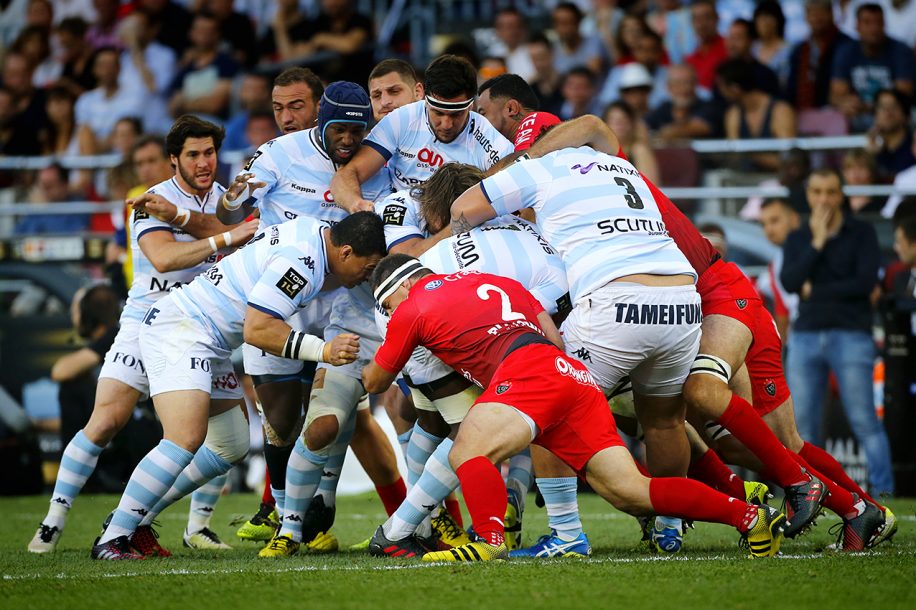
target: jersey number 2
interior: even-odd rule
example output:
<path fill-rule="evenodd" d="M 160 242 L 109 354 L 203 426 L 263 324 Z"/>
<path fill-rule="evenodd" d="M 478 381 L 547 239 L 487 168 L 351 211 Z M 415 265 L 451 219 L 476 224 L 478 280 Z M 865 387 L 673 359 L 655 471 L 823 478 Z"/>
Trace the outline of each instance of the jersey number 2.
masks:
<path fill-rule="evenodd" d="M 490 293 L 495 292 L 499 294 L 501 299 L 501 315 L 503 320 L 507 322 L 525 319 L 525 315 L 512 310 L 509 296 L 500 288 L 491 284 L 481 284 L 477 290 L 477 296 L 481 299 L 486 301 L 490 299 Z"/>

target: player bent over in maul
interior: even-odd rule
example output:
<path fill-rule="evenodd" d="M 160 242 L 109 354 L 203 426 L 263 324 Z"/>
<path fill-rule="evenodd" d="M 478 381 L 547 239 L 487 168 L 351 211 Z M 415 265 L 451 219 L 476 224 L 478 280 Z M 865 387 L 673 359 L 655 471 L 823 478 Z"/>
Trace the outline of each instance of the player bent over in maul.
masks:
<path fill-rule="evenodd" d="M 686 478 L 647 478 L 640 474 L 618 435 L 605 398 L 585 367 L 562 352 L 559 332 L 539 302 L 519 282 L 498 276 L 470 271 L 437 276 L 411 256 L 390 255 L 373 271 L 372 284 L 376 300 L 391 316 L 385 343 L 362 374 L 367 392 L 388 387 L 417 345 L 422 345 L 462 375 L 485 388 L 460 427 L 450 458 L 460 481 L 475 531 L 483 540 L 449 550 L 424 554 L 425 561 L 482 561 L 508 558 L 503 521 L 507 502 L 505 486 L 495 465 L 533 442 L 546 448 L 586 478 L 597 493 L 621 510 L 636 515 L 660 514 L 733 525 L 748 543 L 752 556 L 767 557 L 778 553 L 786 518 L 772 507 L 752 505 L 727 496 Z"/>

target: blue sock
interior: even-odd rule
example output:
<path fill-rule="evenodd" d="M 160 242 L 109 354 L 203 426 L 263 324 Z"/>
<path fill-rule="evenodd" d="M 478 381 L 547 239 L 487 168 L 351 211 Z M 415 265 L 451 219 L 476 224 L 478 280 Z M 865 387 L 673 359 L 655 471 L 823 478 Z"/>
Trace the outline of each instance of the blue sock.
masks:
<path fill-rule="evenodd" d="M 521 452 L 509 459 L 509 468 L 507 480 L 507 491 L 513 497 L 520 513 L 524 511 L 525 505 L 525 500 L 533 482 L 532 463 L 530 448 L 528 446 Z"/>
<path fill-rule="evenodd" d="M 414 427 L 408 443 L 406 458 L 408 471 L 407 486 L 409 490 L 417 481 L 420 477 L 429 458 L 443 440 L 442 438 L 434 435 L 425 430 L 417 423 Z"/>
<path fill-rule="evenodd" d="M 403 433 L 397 436 L 397 440 L 399 444 L 403 454 L 406 462 L 409 443 L 411 437 L 413 432 L 413 426 Z"/>
<path fill-rule="evenodd" d="M 386 537 L 392 540 L 400 540 L 413 533 L 423 536 L 430 535 L 426 527 L 420 530 L 420 525 L 426 521 L 432 513 L 459 484 L 458 478 L 449 464 L 448 456 L 453 444 L 452 439 L 444 439 L 429 458 L 423 471 L 416 484 L 409 489 L 405 500 L 383 526 Z"/>
<path fill-rule="evenodd" d="M 313 497 L 322 477 L 324 467 L 327 461 L 327 456 L 320 456 L 309 451 L 301 437 L 297 441 L 288 463 L 281 531 L 278 535 L 291 537 L 293 541 L 302 542 L 302 525 L 305 513 Z"/>
<path fill-rule="evenodd" d="M 193 534 L 209 527 L 212 514 L 225 486 L 228 476 L 228 472 L 212 479 L 194 491 L 191 497 L 188 522 L 186 530 L 188 534 Z"/>
<path fill-rule="evenodd" d="M 194 454 L 168 440 L 161 440 L 140 462 L 132 474 L 109 526 L 101 536 L 100 543 L 108 542 L 122 535 L 131 536 L 141 520 L 152 508 L 155 503 L 169 490 L 186 466 L 192 462 Z"/>
<path fill-rule="evenodd" d="M 347 421 L 330 451 L 327 462 L 324 467 L 322 476 L 316 496 L 322 496 L 325 506 L 336 506 L 336 491 L 350 442 L 355 429 L 356 420 L 355 412 Z"/>
<path fill-rule="evenodd" d="M 577 477 L 561 477 L 559 478 L 537 478 L 536 482 L 544 499 L 548 517 L 548 526 L 553 529 L 561 540 L 571 541 L 584 531 L 579 517 L 577 501 Z"/>
<path fill-rule="evenodd" d="M 81 429 L 68 444 L 63 453 L 53 492 L 48 514 L 42 522 L 46 525 L 63 529 L 67 514 L 75 498 L 79 495 L 86 481 L 95 469 L 99 456 L 103 449 L 91 442 Z"/>
<path fill-rule="evenodd" d="M 204 444 L 196 453 L 190 464 L 182 471 L 173 484 L 142 520 L 141 525 L 150 525 L 155 518 L 164 510 L 182 498 L 196 490 L 211 480 L 227 473 L 231 468 L 231 464 L 216 454 Z"/>

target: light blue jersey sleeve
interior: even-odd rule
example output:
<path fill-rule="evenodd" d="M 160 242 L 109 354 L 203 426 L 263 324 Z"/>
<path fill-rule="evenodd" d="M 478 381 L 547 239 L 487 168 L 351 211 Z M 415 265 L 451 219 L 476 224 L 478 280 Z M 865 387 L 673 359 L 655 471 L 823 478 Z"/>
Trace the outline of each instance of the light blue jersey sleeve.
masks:
<path fill-rule="evenodd" d="M 401 107 L 384 116 L 373 128 L 363 141 L 363 145 L 369 146 L 383 156 L 386 162 L 393 156 L 398 148 L 402 130 L 409 119 L 407 107 Z"/>
<path fill-rule="evenodd" d="M 255 174 L 254 181 L 263 182 L 267 185 L 260 188 L 250 194 L 250 199 L 246 202 L 259 208 L 259 202 L 277 186 L 283 173 L 290 163 L 289 158 L 282 146 L 275 146 L 276 139 L 270 141 L 259 147 L 243 168 L 243 172 Z"/>
<path fill-rule="evenodd" d="M 315 270 L 309 268 L 309 262 L 315 268 L 314 262 L 307 257 L 299 257 L 302 253 L 298 248 L 289 246 L 282 249 L 275 254 L 265 270 L 253 287 L 248 296 L 248 305 L 258 310 L 283 320 L 287 319 L 300 308 L 317 295 L 323 283 L 317 279 Z"/>
<path fill-rule="evenodd" d="M 408 190 L 402 190 L 396 192 L 376 203 L 375 211 L 383 219 L 386 244 L 389 249 L 409 239 L 417 238 L 422 239 L 427 237 L 426 223 L 420 217 L 417 203 L 410 195 Z"/>
<path fill-rule="evenodd" d="M 547 165 L 539 159 L 516 163 L 483 180 L 480 185 L 484 195 L 491 204 L 496 212 L 497 216 L 503 216 L 524 208 L 532 208 L 542 203 L 550 185 L 554 181 Z"/>

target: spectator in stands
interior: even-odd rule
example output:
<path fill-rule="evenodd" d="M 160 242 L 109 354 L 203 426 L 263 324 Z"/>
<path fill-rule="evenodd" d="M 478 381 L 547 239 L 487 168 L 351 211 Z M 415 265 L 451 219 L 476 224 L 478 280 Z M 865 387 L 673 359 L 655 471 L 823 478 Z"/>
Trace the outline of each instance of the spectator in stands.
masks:
<path fill-rule="evenodd" d="M 170 114 L 174 117 L 188 113 L 201 113 L 211 117 L 226 118 L 229 106 L 232 79 L 238 71 L 239 66 L 231 56 L 219 50 L 219 26 L 217 20 L 210 14 L 200 13 L 194 16 L 189 34 L 191 45 L 179 63 L 178 71 L 170 86 L 172 93 L 169 103 Z"/>
<path fill-rule="evenodd" d="M 764 188 L 778 186 L 782 186 L 788 189 L 789 193 L 786 199 L 792 208 L 801 214 L 809 214 L 806 192 L 806 181 L 811 169 L 811 161 L 807 152 L 799 148 L 794 148 L 779 154 L 779 167 L 776 179 L 766 179 L 758 185 Z M 754 221 L 760 220 L 761 207 L 765 200 L 760 195 L 749 198 L 738 214 L 744 220 Z"/>
<path fill-rule="evenodd" d="M 752 46 L 752 53 L 755 58 L 774 72 L 779 80 L 781 90 L 788 78 L 788 63 L 791 50 L 785 39 L 786 19 L 779 2 L 775 0 L 762 0 L 755 7 L 753 17 L 753 24 L 755 35 L 755 40 Z"/>
<path fill-rule="evenodd" d="M 861 149 L 851 149 L 844 154 L 842 162 L 842 174 L 845 184 L 851 186 L 861 186 L 876 184 L 876 165 L 874 156 L 865 150 Z M 866 195 L 848 196 L 850 211 L 854 214 L 878 214 L 884 205 L 884 199 Z"/>
<path fill-rule="evenodd" d="M 248 147 L 239 150 L 245 153 L 244 157 L 237 162 L 230 164 L 227 175 L 230 179 L 242 172 L 250 157 L 260 146 L 277 137 L 279 134 L 272 110 L 268 107 L 256 108 L 245 114 L 246 122 L 244 128 L 244 137 Z"/>
<path fill-rule="evenodd" d="M 246 150 L 251 147 L 251 143 L 247 138 L 246 133 L 250 112 L 257 110 L 269 109 L 271 104 L 271 81 L 266 75 L 253 72 L 244 75 L 238 88 L 238 100 L 239 110 L 235 112 L 225 126 L 226 134 L 222 147 L 222 151 L 229 151 Z"/>
<path fill-rule="evenodd" d="M 586 13 L 579 30 L 585 37 L 594 36 L 599 39 L 607 55 L 613 52 L 619 24 L 625 13 L 618 5 L 618 0 L 591 0 L 590 6 L 585 7 Z"/>
<path fill-rule="evenodd" d="M 696 71 L 700 86 L 712 92 L 715 82 L 715 72 L 717 67 L 727 56 L 725 41 L 718 31 L 718 16 L 716 4 L 713 0 L 695 0 L 691 6 L 691 22 L 698 43 L 696 49 L 685 58 L 686 63 L 692 65 Z"/>
<path fill-rule="evenodd" d="M 779 80 L 775 72 L 758 60 L 754 55 L 752 51 L 754 40 L 754 26 L 750 21 L 743 19 L 737 19 L 729 27 L 727 31 L 726 44 L 728 59 L 735 59 L 745 61 L 752 69 L 755 81 L 761 90 L 775 96 L 780 94 Z"/>
<path fill-rule="evenodd" d="M 76 97 L 98 85 L 93 72 L 94 59 L 96 51 L 86 40 L 88 25 L 84 20 L 78 17 L 63 20 L 56 28 L 58 43 L 61 49 L 61 58 L 63 62 L 62 70 L 59 84 L 69 87 Z"/>
<path fill-rule="evenodd" d="M 97 50 L 93 64 L 93 73 L 98 83 L 98 87 L 81 95 L 76 102 L 75 111 L 80 154 L 97 154 L 112 151 L 112 135 L 115 124 L 121 118 L 131 116 L 139 116 L 143 114 L 142 100 L 131 92 L 119 86 L 120 62 L 120 53 L 116 48 L 108 47 Z"/>
<path fill-rule="evenodd" d="M 156 40 L 161 25 L 158 21 L 151 19 L 145 11 L 137 10 L 123 20 L 119 29 L 119 35 L 122 49 L 119 83 L 135 98 L 137 105 L 143 108 L 144 125 L 147 131 L 159 133 L 167 132 L 172 122 L 168 112 L 168 104 L 169 88 L 174 78 L 177 60 L 174 51 Z"/>
<path fill-rule="evenodd" d="M 69 89 L 58 86 L 49 90 L 47 94 L 46 112 L 48 119 L 46 127 L 39 135 L 42 148 L 41 153 L 47 155 L 79 155 L 79 148 L 75 118 L 75 98 Z"/>
<path fill-rule="evenodd" d="M 49 32 L 53 25 L 60 22 L 60 19 L 55 19 L 54 8 L 50 0 L 28 0 L 28 4 L 26 14 L 26 19 L 24 27 L 33 26 L 40 26 Z"/>
<path fill-rule="evenodd" d="M 156 40 L 160 43 L 171 48 L 175 53 L 177 57 L 182 57 L 190 42 L 188 33 L 192 26 L 192 16 L 186 9 L 171 0 L 138 0 L 138 7 L 146 12 L 152 19 L 160 24 Z"/>
<path fill-rule="evenodd" d="M 373 110 L 374 119 L 378 121 L 393 110 L 407 104 L 423 99 L 424 93 L 424 86 L 419 80 L 415 70 L 408 62 L 398 59 L 385 59 L 377 64 L 370 74 L 368 81 L 368 91 Z"/>
<path fill-rule="evenodd" d="M 916 45 L 916 10 L 916 1 L 912 0 L 892 0 L 889 2 L 885 2 L 883 5 L 887 27 L 887 34 L 891 37 L 904 43 L 908 48 L 913 49 Z"/>
<path fill-rule="evenodd" d="M 581 66 L 570 69 L 563 81 L 562 90 L 563 104 L 558 114 L 562 120 L 566 120 L 595 112 L 594 103 L 597 77 L 586 67 Z"/>
<path fill-rule="evenodd" d="M 839 30 L 833 20 L 831 0 L 810 0 L 805 7 L 805 16 L 810 29 L 810 37 L 793 48 L 789 61 L 789 73 L 785 92 L 788 100 L 798 110 L 823 107 L 829 105 L 830 82 L 834 57 L 840 47 L 851 39 Z"/>
<path fill-rule="evenodd" d="M 778 247 L 775 257 L 769 262 L 766 274 L 757 280 L 758 290 L 773 303 L 773 314 L 777 329 L 784 344 L 788 340 L 790 324 L 797 315 L 799 298 L 797 294 L 787 292 L 781 283 L 780 276 L 783 263 L 783 254 L 782 249 L 789 234 L 800 227 L 800 216 L 786 199 L 773 198 L 763 201 L 760 210 L 760 222 L 765 235 L 769 242 Z"/>
<path fill-rule="evenodd" d="M 112 134 L 112 151 L 118 153 L 124 158 L 128 158 L 136 143 L 143 133 L 143 125 L 140 119 L 136 117 L 125 117 L 118 120 L 115 124 Z"/>
<path fill-rule="evenodd" d="M 554 46 L 554 66 L 557 72 L 562 75 L 568 74 L 574 68 L 583 66 L 589 69 L 592 74 L 603 74 L 605 52 L 601 42 L 597 37 L 582 37 L 580 27 L 584 15 L 577 5 L 571 2 L 560 2 L 554 9 L 552 13 L 552 26 L 557 38 L 557 42 Z"/>
<path fill-rule="evenodd" d="M 890 196 L 887 202 L 881 211 L 881 215 L 885 218 L 893 218 L 908 195 L 911 199 L 916 192 L 916 164 L 909 168 L 898 173 L 894 179 L 893 183 L 896 193 Z M 914 139 L 912 151 L 916 156 L 916 141 Z"/>
<path fill-rule="evenodd" d="M 678 0 L 658 0 L 655 4 L 655 10 L 649 13 L 648 20 L 650 27 L 663 37 L 665 49 L 672 64 L 679 64 L 686 60 L 687 56 L 695 50 L 697 44 L 696 37 L 692 24 L 691 9 Z"/>
<path fill-rule="evenodd" d="M 665 142 L 711 137 L 721 132 L 722 114 L 713 103 L 700 100 L 696 93 L 696 72 L 689 64 L 671 66 L 668 71 L 667 88 L 670 99 L 648 113 L 644 119 L 651 132 Z"/>
<path fill-rule="evenodd" d="M 15 231 L 16 235 L 60 234 L 80 232 L 88 228 L 89 219 L 88 215 L 60 214 L 43 214 L 39 215 L 29 215 L 22 218 L 16 226 Z M 63 206 L 68 202 L 75 200 L 68 187 L 68 179 L 67 172 L 59 164 L 52 164 L 38 172 L 36 183 L 30 193 L 29 203 Z"/>
<path fill-rule="evenodd" d="M 611 49 L 611 63 L 615 65 L 623 65 L 636 61 L 636 48 L 639 41 L 644 35 L 652 32 L 645 20 L 637 14 L 627 13 L 619 21 L 613 47 Z"/>
<path fill-rule="evenodd" d="M 658 164 L 648 140 L 648 133 L 644 125 L 638 121 L 632 109 L 626 103 L 619 101 L 609 105 L 603 114 L 603 119 L 616 134 L 625 155 L 641 173 L 654 183 L 658 184 L 659 174 Z"/>
<path fill-rule="evenodd" d="M 916 214 L 911 214 L 901 218 L 895 223 L 894 238 L 894 250 L 905 267 L 905 272 L 896 272 L 891 292 L 896 299 L 912 301 L 916 298 Z M 916 311 L 913 312 L 911 326 L 911 335 L 916 335 Z M 916 304 L 912 302 L 911 307 Z"/>
<path fill-rule="evenodd" d="M 726 139 L 773 138 L 790 138 L 796 135 L 795 113 L 789 104 L 776 98 L 761 89 L 755 81 L 752 66 L 745 60 L 731 59 L 718 66 L 717 77 L 719 90 L 725 100 L 731 104 L 725 114 L 724 127 Z M 777 153 L 754 153 L 743 158 L 745 166 L 764 171 L 776 171 L 779 166 L 779 157 Z"/>
<path fill-rule="evenodd" d="M 261 61 L 273 62 L 287 60 L 296 57 L 295 44 L 306 42 L 308 34 L 308 22 L 306 16 L 300 9 L 298 0 L 278 0 L 276 9 L 270 26 L 264 34 L 259 43 L 259 52 Z"/>
<path fill-rule="evenodd" d="M 302 130 L 315 126 L 317 118 L 317 111 L 318 103 L 324 91 L 324 87 L 320 79 L 308 68 L 295 67 L 283 71 L 274 81 L 274 85 L 271 96 L 274 115 L 276 124 L 284 134 Z"/>
<path fill-rule="evenodd" d="M 829 371 L 833 371 L 837 379 L 842 403 L 852 431 L 865 452 L 868 464 L 870 491 L 873 495 L 894 494 L 894 482 L 887 435 L 875 412 L 872 375 L 876 353 L 872 333 L 872 310 L 871 295 L 877 283 L 880 255 L 876 233 L 871 225 L 852 216 L 845 208 L 841 176 L 833 169 L 820 169 L 813 172 L 809 178 L 807 190 L 808 201 L 812 211 L 809 221 L 787 238 L 783 251 L 784 259 L 780 279 L 787 290 L 800 296 L 799 312 L 788 345 L 789 366 L 786 373 L 793 397 L 798 430 L 803 438 L 814 444 L 823 445 L 822 412 Z"/>
<path fill-rule="evenodd" d="M 477 72 L 478 84 L 481 84 L 487 80 L 503 74 L 507 74 L 507 65 L 504 59 L 501 57 L 486 56 L 481 60 L 479 68 Z"/>
<path fill-rule="evenodd" d="M 62 65 L 51 57 L 50 36 L 48 31 L 36 26 L 28 26 L 21 32 L 10 48 L 11 52 L 17 53 L 25 57 L 33 73 L 32 82 L 37 88 L 45 88 L 51 85 L 60 77 Z"/>
<path fill-rule="evenodd" d="M 227 42 L 232 49 L 231 53 L 236 62 L 245 67 L 253 67 L 258 61 L 258 45 L 254 28 L 250 19 L 245 15 L 234 10 L 234 0 L 204 0 L 203 4 L 206 8 L 216 19 L 219 25 L 221 40 Z"/>
<path fill-rule="evenodd" d="M 504 57 L 509 72 L 520 76 L 528 82 L 535 76 L 535 70 L 526 44 L 528 33 L 524 17 L 517 9 L 512 7 L 499 10 L 495 15 L 494 24 L 494 31 L 497 41 L 488 48 L 488 55 Z"/>
<path fill-rule="evenodd" d="M 649 75 L 649 93 L 647 101 L 648 108 L 655 108 L 668 100 L 667 81 L 668 67 L 664 65 L 665 54 L 661 37 L 652 30 L 648 30 L 636 40 L 633 50 L 634 61 L 612 69 L 599 95 L 599 103 L 604 105 L 621 98 L 621 81 L 626 80 L 632 82 L 638 71 L 640 81 L 646 80 L 643 75 Z M 632 105 L 634 100 L 624 100 Z M 644 69 L 639 71 L 638 66 Z"/>
<path fill-rule="evenodd" d="M 120 20 L 119 10 L 121 6 L 120 0 L 92 0 L 97 15 L 96 19 L 88 29 L 86 36 L 87 43 L 94 49 L 111 46 L 119 46 L 120 42 L 117 31 Z"/>
<path fill-rule="evenodd" d="M 304 41 L 295 43 L 293 47 L 294 57 L 304 58 L 320 52 L 335 53 L 335 57 L 316 65 L 316 71 L 329 82 L 337 80 L 348 80 L 364 84 L 373 63 L 373 52 L 365 49 L 374 39 L 374 24 L 370 18 L 357 12 L 352 0 L 321 0 L 321 13 L 309 24 Z"/>
<path fill-rule="evenodd" d="M 32 72 L 26 58 L 16 53 L 10 52 L 3 58 L 2 85 L 12 96 L 13 113 L 8 125 L 11 130 L 6 145 L 6 154 L 25 155 L 35 155 L 40 153 L 40 144 L 36 135 L 47 126 L 47 118 L 45 111 L 45 94 L 32 85 Z"/>
<path fill-rule="evenodd" d="M 898 174 L 916 163 L 913 150 L 914 144 L 913 132 L 910 126 L 910 102 L 906 95 L 895 89 L 885 89 L 877 93 L 875 99 L 873 125 L 868 134 L 868 149 L 875 157 L 878 181 L 882 183 L 891 183 Z"/>
<path fill-rule="evenodd" d="M 33 134 L 28 130 L 24 130 L 16 121 L 18 114 L 13 93 L 5 87 L 0 87 L 0 156 L 17 156 L 35 153 Z M 10 186 L 16 176 L 13 171 L 0 171 L 0 189 Z"/>
<path fill-rule="evenodd" d="M 540 109 L 558 115 L 563 104 L 563 98 L 560 90 L 563 82 L 563 76 L 557 71 L 554 59 L 554 53 L 552 44 L 542 33 L 532 37 L 528 45 L 529 53 L 536 71 L 535 77 L 529 81 L 539 100 Z"/>
<path fill-rule="evenodd" d="M 702 236 L 707 239 L 723 260 L 727 260 L 728 246 L 725 230 L 719 224 L 712 222 L 700 224 L 697 228 Z"/>
<path fill-rule="evenodd" d="M 58 23 L 67 18 L 80 16 L 90 23 L 95 21 L 97 16 L 93 4 L 92 0 L 52 0 L 54 18 L 54 22 Z"/>
<path fill-rule="evenodd" d="M 654 86 L 654 81 L 651 74 L 642 64 L 634 62 L 617 68 L 616 72 L 620 75 L 618 80 L 619 92 L 618 99 L 628 105 L 633 110 L 636 121 L 641 122 L 650 110 L 650 101 Z"/>
<path fill-rule="evenodd" d="M 880 5 L 868 3 L 859 6 L 856 11 L 856 24 L 859 40 L 843 46 L 836 54 L 833 65 L 830 96 L 831 104 L 845 114 L 850 121 L 853 130 L 859 132 L 867 130 L 873 120 L 871 115 L 879 90 L 896 88 L 908 96 L 914 94 L 914 62 L 913 51 L 900 42 L 886 35 L 883 11 Z"/>

